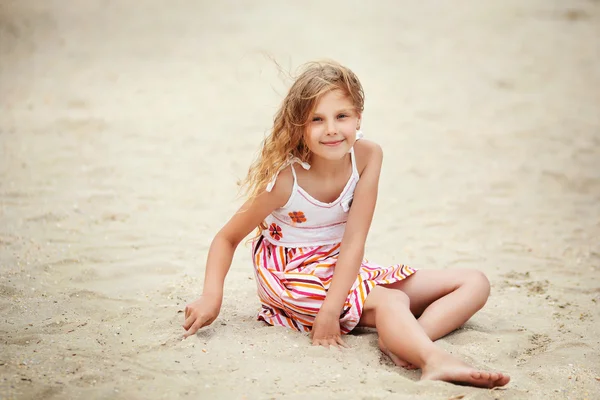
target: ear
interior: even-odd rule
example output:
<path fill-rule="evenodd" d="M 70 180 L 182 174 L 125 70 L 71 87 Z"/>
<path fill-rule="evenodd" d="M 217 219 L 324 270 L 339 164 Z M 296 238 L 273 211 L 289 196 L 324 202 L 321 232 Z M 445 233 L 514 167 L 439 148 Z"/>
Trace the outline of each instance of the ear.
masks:
<path fill-rule="evenodd" d="M 356 130 L 360 130 L 361 124 L 361 114 L 359 114 L 357 122 L 357 125 Z"/>

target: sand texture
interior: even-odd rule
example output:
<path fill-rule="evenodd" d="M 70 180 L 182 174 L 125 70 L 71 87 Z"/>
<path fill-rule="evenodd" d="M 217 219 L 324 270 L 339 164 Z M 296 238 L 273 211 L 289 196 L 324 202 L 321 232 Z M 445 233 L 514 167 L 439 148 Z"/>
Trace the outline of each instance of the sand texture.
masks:
<path fill-rule="evenodd" d="M 220 1 L 0 0 L 0 398 L 5 399 L 455 399 L 600 399 L 600 2 L 592 0 L 388 1 Z M 378 205 L 367 246 L 368 259 L 384 264 L 403 263 L 419 268 L 449 269 L 479 268 L 489 276 L 493 290 L 487 306 L 462 328 L 438 343 L 465 361 L 512 374 L 508 388 L 491 391 L 418 380 L 419 373 L 398 369 L 379 354 L 375 332 L 364 329 L 346 337 L 351 348 L 344 351 L 310 347 L 308 336 L 255 321 L 259 306 L 248 247 L 239 247 L 226 283 L 224 306 L 216 323 L 182 342 L 183 307 L 200 294 L 207 251 L 213 236 L 239 206 L 236 181 L 243 177 L 290 82 L 271 60 L 276 60 L 285 72 L 317 58 L 333 58 L 354 69 L 367 91 L 363 128 L 365 136 L 381 144 L 385 154 Z"/>

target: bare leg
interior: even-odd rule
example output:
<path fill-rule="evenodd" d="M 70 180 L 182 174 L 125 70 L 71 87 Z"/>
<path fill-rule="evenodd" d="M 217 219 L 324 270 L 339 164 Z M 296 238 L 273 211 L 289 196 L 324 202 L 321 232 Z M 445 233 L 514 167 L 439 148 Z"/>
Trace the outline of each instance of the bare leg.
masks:
<path fill-rule="evenodd" d="M 410 298 L 410 308 L 431 340 L 435 341 L 460 327 L 485 305 L 490 292 L 490 284 L 484 274 L 477 270 L 463 269 L 451 270 L 420 270 L 407 279 L 387 286 L 404 292 Z"/>
<path fill-rule="evenodd" d="M 489 295 L 490 286 L 486 276 L 477 270 L 420 270 L 409 278 L 386 286 L 390 288 L 401 290 L 409 297 L 411 310 L 431 340 L 435 341 L 460 327 L 485 304 Z M 390 357 L 395 364 L 407 369 L 416 369 L 414 365 L 391 355 L 380 339 L 379 346 L 382 352 Z"/>
<path fill-rule="evenodd" d="M 422 369 L 421 380 L 440 380 L 482 387 L 489 387 L 502 386 L 508 383 L 511 378 L 500 373 L 477 370 L 458 360 L 435 345 L 417 321 L 409 308 L 409 299 L 403 292 L 379 286 L 374 288 L 367 298 L 360 324 L 366 326 L 374 326 L 378 331 L 382 343 L 393 355 Z"/>

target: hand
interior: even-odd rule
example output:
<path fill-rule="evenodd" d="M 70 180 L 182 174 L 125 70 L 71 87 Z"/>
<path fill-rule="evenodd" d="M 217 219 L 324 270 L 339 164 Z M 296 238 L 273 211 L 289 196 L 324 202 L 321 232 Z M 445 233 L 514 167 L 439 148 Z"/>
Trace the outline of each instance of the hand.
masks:
<path fill-rule="evenodd" d="M 339 347 L 348 347 L 341 337 L 341 334 L 339 322 L 339 316 L 335 313 L 329 312 L 321 309 L 318 313 L 314 321 L 311 333 L 312 344 L 315 346 L 320 345 L 326 347 L 332 346 Z"/>
<path fill-rule="evenodd" d="M 217 317 L 220 311 L 222 297 L 206 295 L 202 295 L 196 300 L 185 307 L 185 320 L 183 327 L 186 331 L 183 337 L 186 338 L 196 333 L 202 327 L 210 325 Z"/>

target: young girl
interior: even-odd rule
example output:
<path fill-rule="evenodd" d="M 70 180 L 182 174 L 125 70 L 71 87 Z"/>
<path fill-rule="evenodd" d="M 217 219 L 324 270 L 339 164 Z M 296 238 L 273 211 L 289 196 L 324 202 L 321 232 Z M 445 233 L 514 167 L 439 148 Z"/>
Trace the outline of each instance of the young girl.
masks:
<path fill-rule="evenodd" d="M 252 253 L 259 298 L 263 307 L 257 317 L 267 323 L 310 333 L 313 345 L 346 346 L 341 336 L 358 326 L 375 327 L 379 333 L 379 348 L 399 366 L 422 369 L 421 380 L 441 380 L 485 387 L 506 386 L 510 378 L 505 374 L 476 369 L 458 360 L 432 343 L 461 326 L 486 303 L 490 289 L 488 279 L 476 270 L 416 270 L 404 265 L 385 267 L 364 260 L 364 248 L 375 207 L 383 155 L 380 146 L 363 138 L 360 129 L 364 98 L 362 86 L 353 72 L 334 62 L 309 63 L 290 89 L 275 117 L 271 133 L 264 141 L 260 156 L 251 167 L 245 182 L 250 198 L 213 239 L 208 255 L 203 295 L 185 308 L 185 337 L 195 334 L 197 330 L 212 323 L 218 316 L 222 302 L 224 281 L 236 247 L 256 227 L 260 230 L 253 242 Z"/>

